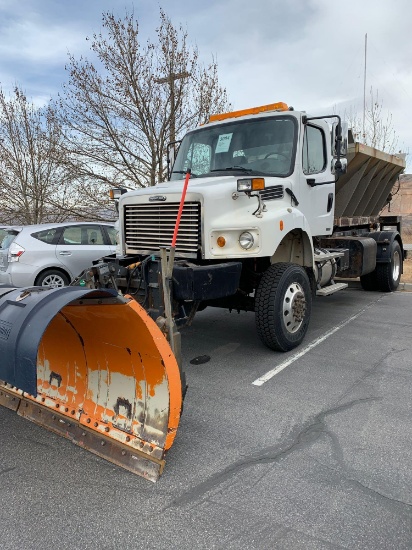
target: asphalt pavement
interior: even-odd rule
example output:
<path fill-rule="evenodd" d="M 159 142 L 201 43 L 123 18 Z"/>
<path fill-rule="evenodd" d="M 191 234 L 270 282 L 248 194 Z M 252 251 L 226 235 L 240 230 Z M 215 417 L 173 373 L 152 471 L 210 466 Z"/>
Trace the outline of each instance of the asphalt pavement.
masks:
<path fill-rule="evenodd" d="M 206 309 L 183 334 L 183 359 L 189 386 L 184 411 L 175 444 L 169 452 L 163 476 L 155 485 L 119 468 L 0 407 L 0 546 L 1 550 L 30 549 L 182 549 L 252 549 L 319 550 L 328 549 L 373 550 L 412 549 L 412 479 L 411 460 L 412 438 L 411 420 L 412 400 L 412 292 L 368 293 L 355 286 L 331 296 L 315 300 L 310 328 L 304 344 L 288 354 L 274 353 L 262 345 L 256 334 L 253 314 Z M 199 356 L 210 355 L 210 362 L 194 365 L 189 361 Z"/>

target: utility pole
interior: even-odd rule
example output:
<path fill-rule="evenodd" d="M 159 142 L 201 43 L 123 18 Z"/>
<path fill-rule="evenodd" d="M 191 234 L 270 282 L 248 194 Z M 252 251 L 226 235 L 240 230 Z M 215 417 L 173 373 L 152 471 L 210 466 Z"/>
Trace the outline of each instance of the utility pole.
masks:
<path fill-rule="evenodd" d="M 178 73 L 170 73 L 168 76 L 156 79 L 154 79 L 154 82 L 160 84 L 167 83 L 169 84 L 170 92 L 171 111 L 170 120 L 170 142 L 172 143 L 176 141 L 176 117 L 175 94 L 175 88 L 174 84 L 176 80 L 187 78 L 191 76 L 191 74 L 185 71 Z"/>
<path fill-rule="evenodd" d="M 365 42 L 364 63 L 364 95 L 363 116 L 363 142 L 365 143 L 366 139 L 365 132 L 365 125 L 366 105 L 366 74 L 367 54 L 367 32 L 365 35 Z"/>

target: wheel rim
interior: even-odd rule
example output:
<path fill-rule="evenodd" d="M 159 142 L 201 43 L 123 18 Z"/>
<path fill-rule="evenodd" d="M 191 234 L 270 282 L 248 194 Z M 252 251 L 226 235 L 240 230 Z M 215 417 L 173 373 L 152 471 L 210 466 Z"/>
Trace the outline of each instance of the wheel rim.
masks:
<path fill-rule="evenodd" d="M 395 250 L 393 255 L 392 266 L 392 277 L 394 281 L 397 281 L 400 275 L 401 264 L 401 260 L 400 256 L 399 251 Z"/>
<path fill-rule="evenodd" d="M 60 275 L 56 274 L 51 274 L 47 276 L 46 276 L 42 282 L 42 286 L 49 286 L 54 288 L 58 287 L 62 287 L 65 286 L 63 278 Z"/>
<path fill-rule="evenodd" d="M 286 330 L 290 333 L 294 333 L 298 331 L 302 324 L 305 316 L 306 306 L 306 301 L 304 292 L 302 286 L 297 282 L 290 284 L 285 294 L 283 302 L 283 319 Z"/>

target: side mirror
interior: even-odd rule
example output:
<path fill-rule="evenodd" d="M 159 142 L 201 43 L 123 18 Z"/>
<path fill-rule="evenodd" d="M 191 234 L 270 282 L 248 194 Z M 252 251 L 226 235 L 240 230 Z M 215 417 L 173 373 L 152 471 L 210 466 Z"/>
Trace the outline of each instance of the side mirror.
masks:
<path fill-rule="evenodd" d="M 339 160 L 333 159 L 332 158 L 332 163 L 331 170 L 332 174 L 337 174 L 338 176 L 346 173 L 347 171 L 347 165 L 348 163 L 346 158 L 340 158 Z"/>
<path fill-rule="evenodd" d="M 176 141 L 174 142 L 168 143 L 167 148 L 167 177 L 169 181 L 170 179 L 173 167 L 174 164 L 176 159 L 181 140 L 180 141 Z"/>
<path fill-rule="evenodd" d="M 341 123 L 341 132 L 339 136 L 338 129 L 339 125 L 338 122 L 334 122 L 332 126 L 331 137 L 331 151 L 333 157 L 344 156 L 347 154 L 348 146 L 348 131 L 349 133 L 348 124 L 345 122 Z M 338 149 L 340 146 L 339 155 L 338 154 Z"/>

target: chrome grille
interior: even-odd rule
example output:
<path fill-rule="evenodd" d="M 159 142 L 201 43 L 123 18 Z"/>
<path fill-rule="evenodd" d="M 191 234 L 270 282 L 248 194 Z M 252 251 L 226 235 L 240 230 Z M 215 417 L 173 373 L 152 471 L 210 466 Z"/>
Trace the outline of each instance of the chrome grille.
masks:
<path fill-rule="evenodd" d="M 179 207 L 178 201 L 172 203 L 150 204 L 146 203 L 142 204 L 125 205 L 125 230 L 126 252 L 133 253 L 149 254 L 156 251 L 161 247 L 170 248 Z M 185 202 L 181 218 L 176 244 L 176 251 L 182 257 L 195 258 L 200 247 L 200 204 L 195 202 Z"/>
<path fill-rule="evenodd" d="M 276 199 L 283 198 L 284 194 L 284 190 L 282 185 L 278 185 L 274 186 L 271 186 L 264 189 L 260 191 L 259 192 L 262 199 L 267 201 Z"/>

